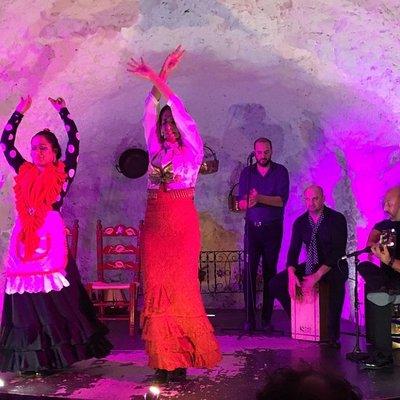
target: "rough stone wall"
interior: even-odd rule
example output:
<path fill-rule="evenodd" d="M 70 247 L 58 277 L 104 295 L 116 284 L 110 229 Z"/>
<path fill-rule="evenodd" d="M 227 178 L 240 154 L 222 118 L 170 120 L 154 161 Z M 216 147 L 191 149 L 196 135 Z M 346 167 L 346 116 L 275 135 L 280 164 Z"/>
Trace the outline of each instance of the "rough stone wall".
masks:
<path fill-rule="evenodd" d="M 202 222 L 203 248 L 208 249 L 229 249 L 241 247 L 242 216 L 227 212 L 227 193 L 237 180 L 255 138 L 266 135 L 273 140 L 275 160 L 287 166 L 291 179 L 291 191 L 286 213 L 285 237 L 280 264 L 283 268 L 292 220 L 304 210 L 300 195 L 307 184 L 315 182 L 325 187 L 328 204 L 345 213 L 348 218 L 351 248 L 363 244 L 372 225 L 382 217 L 381 198 L 386 188 L 398 182 L 400 160 L 398 121 L 400 110 L 400 49 L 399 34 L 400 6 L 397 0 L 278 0 L 274 1 L 172 0 L 163 1 L 89 0 L 2 0 L 0 14 L 2 39 L 0 43 L 0 123 L 5 124 L 21 95 L 32 94 L 34 103 L 20 126 L 17 143 L 24 155 L 29 156 L 29 139 L 32 134 L 46 126 L 56 131 L 65 145 L 63 127 L 46 99 L 50 96 L 64 96 L 82 136 L 79 170 L 63 210 L 66 221 L 80 218 L 81 230 L 79 264 L 84 279 L 92 278 L 94 270 L 94 230 L 97 217 L 109 222 L 125 221 L 135 223 L 143 216 L 146 177 L 130 181 L 113 168 L 119 155 L 127 147 L 144 147 L 141 119 L 143 104 L 149 85 L 126 74 L 126 63 L 130 56 L 143 56 L 158 69 L 169 50 L 181 43 L 187 51 L 184 61 L 169 82 L 182 98 L 197 121 L 206 143 L 216 150 L 221 163 L 218 174 L 199 177 L 197 200 Z M 14 218 L 12 187 L 13 175 L 2 157 L 0 163 L 0 252 L 4 254 Z"/>

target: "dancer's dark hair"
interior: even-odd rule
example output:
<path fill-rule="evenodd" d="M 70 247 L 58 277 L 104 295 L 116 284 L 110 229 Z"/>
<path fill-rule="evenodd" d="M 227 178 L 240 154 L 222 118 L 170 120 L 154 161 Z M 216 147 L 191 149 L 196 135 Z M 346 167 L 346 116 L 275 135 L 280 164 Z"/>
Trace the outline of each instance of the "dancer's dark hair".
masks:
<path fill-rule="evenodd" d="M 34 137 L 41 136 L 45 138 L 51 145 L 56 155 L 57 160 L 61 159 L 62 153 L 61 147 L 55 134 L 48 129 L 43 129 L 45 130 L 40 131 L 33 136 Z"/>

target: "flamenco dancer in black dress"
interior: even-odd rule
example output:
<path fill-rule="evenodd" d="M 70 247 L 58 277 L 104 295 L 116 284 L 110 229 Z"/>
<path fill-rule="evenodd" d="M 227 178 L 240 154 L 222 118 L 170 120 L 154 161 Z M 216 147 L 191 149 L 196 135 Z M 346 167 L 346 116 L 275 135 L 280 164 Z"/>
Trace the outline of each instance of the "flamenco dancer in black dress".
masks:
<path fill-rule="evenodd" d="M 31 152 L 32 162 L 26 161 L 14 146 L 17 129 L 25 112 L 31 107 L 31 97 L 21 99 L 4 130 L 1 139 L 1 144 L 7 161 L 17 174 L 14 188 L 16 203 L 17 219 L 11 236 L 9 251 L 4 267 L 6 281 L 5 294 L 0 336 L 0 371 L 12 371 L 27 374 L 47 374 L 53 371 L 65 368 L 75 362 L 93 357 L 101 358 L 109 354 L 112 346 L 105 336 L 109 331 L 96 317 L 94 308 L 81 282 L 75 260 L 68 253 L 64 224 L 59 212 L 66 194 L 75 176 L 79 151 L 79 134 L 73 120 L 69 118 L 69 113 L 63 99 L 48 99 L 63 119 L 68 136 L 68 142 L 64 161 L 61 161 L 61 149 L 55 134 L 47 130 L 39 131 L 31 140 Z"/>

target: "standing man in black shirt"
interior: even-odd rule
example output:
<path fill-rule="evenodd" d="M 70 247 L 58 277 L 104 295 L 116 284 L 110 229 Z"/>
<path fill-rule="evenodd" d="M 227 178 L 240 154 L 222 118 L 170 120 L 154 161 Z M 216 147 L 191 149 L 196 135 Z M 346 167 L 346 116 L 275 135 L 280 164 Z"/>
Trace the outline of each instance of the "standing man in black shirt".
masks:
<path fill-rule="evenodd" d="M 266 333 L 272 333 L 271 317 L 273 309 L 273 299 L 270 295 L 268 288 L 269 281 L 276 273 L 278 258 L 282 240 L 284 207 L 288 199 L 289 189 L 289 177 L 287 169 L 282 165 L 272 161 L 272 142 L 266 138 L 258 138 L 254 143 L 254 152 L 256 164 L 244 168 L 241 174 L 239 184 L 239 207 L 246 212 L 246 217 L 244 245 L 246 257 L 244 276 L 244 293 L 246 312 L 246 321 L 244 327 L 244 331 L 253 331 L 255 327 L 256 301 L 256 283 L 257 271 L 260 260 L 262 257 L 263 285 L 263 303 L 261 317 L 262 326 Z"/>
<path fill-rule="evenodd" d="M 293 227 L 287 262 L 287 269 L 274 277 L 270 283 L 270 291 L 274 298 L 278 299 L 289 316 L 291 312 L 291 298 L 296 297 L 296 291 L 308 291 L 321 280 L 327 281 L 329 285 L 328 325 L 329 341 L 330 347 L 340 348 L 340 322 L 345 293 L 345 282 L 348 277 L 348 267 L 346 262 L 341 263 L 338 269 L 338 260 L 346 253 L 347 237 L 347 223 L 344 215 L 326 206 L 323 190 L 320 186 L 312 185 L 304 190 L 304 195 L 307 211 L 295 220 Z M 307 258 L 305 263 L 299 263 L 300 252 L 303 244 L 307 247 Z"/>
<path fill-rule="evenodd" d="M 383 208 L 390 218 L 377 223 L 373 228 L 368 238 L 367 246 L 371 246 L 372 253 L 380 260 L 380 267 L 368 261 L 360 263 L 359 267 L 359 271 L 365 281 L 366 286 L 368 306 L 370 310 L 369 317 L 371 321 L 372 335 L 374 344 L 372 353 L 369 359 L 363 364 L 363 369 L 380 369 L 393 366 L 391 330 L 391 321 L 393 310 L 393 302 L 397 301 L 396 296 L 400 291 L 400 185 L 389 190 L 385 195 Z M 384 231 L 392 231 L 393 229 L 396 237 L 396 245 L 393 249 L 389 250 L 387 246 L 383 246 L 379 244 L 380 237 Z"/>

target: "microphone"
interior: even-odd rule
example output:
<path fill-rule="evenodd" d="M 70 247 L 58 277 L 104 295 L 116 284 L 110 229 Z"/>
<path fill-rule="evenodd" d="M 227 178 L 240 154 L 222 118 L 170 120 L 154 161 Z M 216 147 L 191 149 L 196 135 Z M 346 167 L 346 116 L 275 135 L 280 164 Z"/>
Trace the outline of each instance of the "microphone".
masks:
<path fill-rule="evenodd" d="M 368 246 L 364 248 L 365 249 L 355 251 L 347 254 L 340 258 L 340 260 L 344 260 L 348 258 L 355 257 L 362 254 L 366 253 L 370 253 L 371 251 L 371 246 Z"/>

